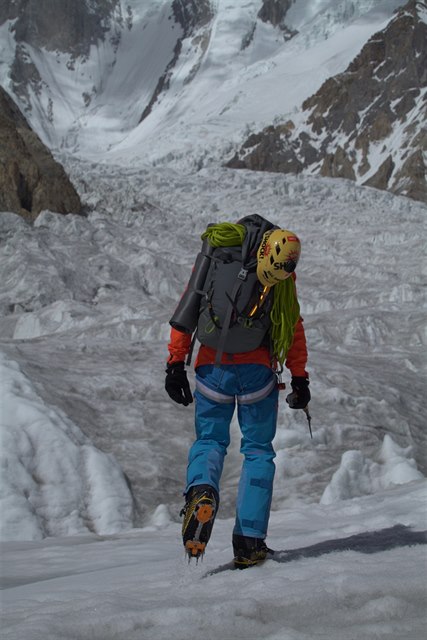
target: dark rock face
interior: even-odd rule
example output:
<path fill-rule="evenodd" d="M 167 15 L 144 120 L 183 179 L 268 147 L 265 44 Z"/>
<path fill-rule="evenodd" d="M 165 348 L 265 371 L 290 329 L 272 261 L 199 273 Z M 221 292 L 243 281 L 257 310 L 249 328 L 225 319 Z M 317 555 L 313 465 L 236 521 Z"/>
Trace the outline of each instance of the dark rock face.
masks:
<path fill-rule="evenodd" d="M 264 22 L 269 22 L 274 26 L 279 28 L 283 33 L 285 40 L 289 40 L 298 33 L 298 32 L 286 25 L 285 18 L 290 7 L 294 4 L 295 0 L 263 0 L 263 4 L 258 14 L 258 18 Z"/>
<path fill-rule="evenodd" d="M 26 46 L 30 45 L 38 49 L 43 48 L 50 51 L 58 51 L 69 55 L 68 65 L 72 67 L 78 57 L 88 57 L 91 45 L 105 39 L 107 33 L 114 46 L 119 43 L 122 29 L 125 22 L 129 28 L 128 20 L 123 19 L 119 0 L 87 0 L 83 1 L 71 0 L 10 0 L 0 3 L 0 26 L 7 20 L 14 20 L 13 29 L 17 46 L 10 76 L 12 89 L 22 103 L 31 108 L 28 86 L 38 94 L 42 87 L 42 81 L 36 67 L 28 54 Z"/>
<path fill-rule="evenodd" d="M 120 8 L 120 0 L 88 0 L 84 2 L 79 2 L 75 0 L 14 0 L 0 4 L 0 25 L 9 19 L 16 19 L 14 26 L 16 42 L 24 42 L 36 47 L 43 47 L 49 50 L 58 51 L 80 55 L 87 55 L 91 45 L 104 38 L 111 25 L 114 12 Z"/>
<path fill-rule="evenodd" d="M 213 11 L 210 0 L 173 0 L 172 9 L 175 21 L 179 23 L 183 29 L 184 33 L 184 37 L 188 37 L 196 28 L 204 26 L 210 22 L 213 17 Z"/>
<path fill-rule="evenodd" d="M 79 197 L 60 164 L 55 161 L 51 154 L 38 137 L 31 129 L 16 105 L 4 90 L 0 87 L 0 211 L 13 211 L 33 221 L 43 208 L 60 213 L 81 213 L 82 206 Z"/>
<path fill-rule="evenodd" d="M 262 6 L 257 16 L 264 22 L 270 22 L 274 26 L 279 26 L 283 25 L 287 13 L 289 9 L 294 2 L 294 0 L 263 0 Z"/>
<path fill-rule="evenodd" d="M 248 140 L 229 163 L 230 167 L 298 173 L 308 168 L 322 175 L 357 180 L 367 185 L 426 201 L 425 165 L 422 152 L 427 150 L 426 131 L 427 111 L 426 100 L 422 101 L 422 92 L 427 84 L 427 26 L 419 14 L 427 9 L 426 0 L 410 0 L 389 23 L 385 30 L 374 35 L 367 43 L 345 72 L 327 80 L 315 94 L 301 105 L 306 113 L 304 131 L 293 130 L 291 125 L 270 127 Z M 371 164 L 376 155 L 382 158 L 375 171 Z"/>

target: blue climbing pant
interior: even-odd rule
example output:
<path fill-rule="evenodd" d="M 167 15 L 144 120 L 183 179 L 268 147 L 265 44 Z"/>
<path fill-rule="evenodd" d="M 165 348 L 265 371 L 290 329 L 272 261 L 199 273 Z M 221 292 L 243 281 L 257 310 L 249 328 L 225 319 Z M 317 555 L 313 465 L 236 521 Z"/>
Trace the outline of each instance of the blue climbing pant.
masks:
<path fill-rule="evenodd" d="M 238 491 L 234 533 L 250 537 L 265 538 L 269 519 L 275 469 L 274 460 L 275 454 L 272 443 L 276 431 L 278 396 L 277 380 L 274 372 L 266 366 L 257 364 L 220 365 L 204 365 L 196 369 L 195 415 L 196 439 L 189 452 L 186 493 L 192 486 L 203 484 L 211 485 L 220 493 L 220 482 L 224 461 L 230 441 L 230 425 L 237 400 L 239 424 L 242 436 L 240 450 L 244 457 Z"/>

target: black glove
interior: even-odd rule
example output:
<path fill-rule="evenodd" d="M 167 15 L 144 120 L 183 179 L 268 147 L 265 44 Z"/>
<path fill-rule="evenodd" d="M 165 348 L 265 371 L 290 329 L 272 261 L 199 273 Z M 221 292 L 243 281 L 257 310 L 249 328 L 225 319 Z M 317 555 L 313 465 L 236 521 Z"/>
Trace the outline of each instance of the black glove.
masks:
<path fill-rule="evenodd" d="M 311 399 L 311 395 L 308 387 L 309 385 L 309 380 L 303 377 L 292 377 L 291 384 L 293 391 L 286 397 L 286 401 L 291 409 L 305 409 Z"/>
<path fill-rule="evenodd" d="M 179 404 L 183 404 L 185 406 L 193 402 L 193 398 L 184 366 L 184 362 L 178 362 L 167 365 L 166 373 L 165 388 L 170 398 Z"/>

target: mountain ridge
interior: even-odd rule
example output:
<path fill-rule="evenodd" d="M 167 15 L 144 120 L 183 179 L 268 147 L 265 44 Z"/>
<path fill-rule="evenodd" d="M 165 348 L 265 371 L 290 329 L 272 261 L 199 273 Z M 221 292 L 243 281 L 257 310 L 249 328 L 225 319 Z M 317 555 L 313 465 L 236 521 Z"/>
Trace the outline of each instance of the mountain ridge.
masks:
<path fill-rule="evenodd" d="M 325 81 L 317 92 L 302 103 L 303 118 L 298 124 L 290 121 L 271 126 L 249 137 L 227 165 L 233 168 L 298 173 L 306 171 L 328 177 L 347 178 L 375 188 L 389 189 L 394 193 L 427 202 L 426 166 L 423 152 L 427 152 L 427 132 L 425 126 L 427 119 L 427 25 L 421 13 L 427 10 L 425 0 L 410 0 L 389 23 L 384 31 L 375 33 L 344 72 Z M 397 129 L 402 141 L 398 147 L 392 145 Z"/>

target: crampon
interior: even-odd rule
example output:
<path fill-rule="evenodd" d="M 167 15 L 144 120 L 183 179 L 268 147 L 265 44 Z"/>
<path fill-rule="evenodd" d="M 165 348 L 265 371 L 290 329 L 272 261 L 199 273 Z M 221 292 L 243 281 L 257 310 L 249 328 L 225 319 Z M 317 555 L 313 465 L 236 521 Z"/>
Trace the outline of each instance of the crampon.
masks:
<path fill-rule="evenodd" d="M 254 566 L 263 562 L 267 557 L 267 555 L 273 553 L 266 545 L 264 539 L 247 537 L 234 534 L 233 537 L 234 565 L 236 569 L 243 569 Z"/>
<path fill-rule="evenodd" d="M 182 534 L 184 547 L 189 561 L 193 558 L 197 560 L 203 556 L 212 531 L 213 526 L 218 507 L 219 501 L 217 492 L 210 485 L 198 485 L 190 489 L 186 497 L 186 503 L 180 514 L 184 516 L 182 528 Z"/>

